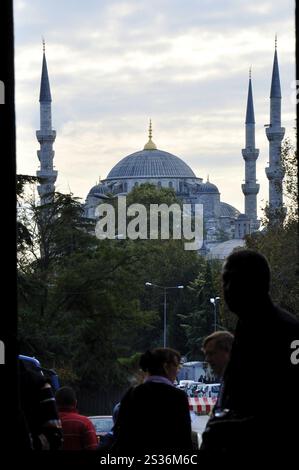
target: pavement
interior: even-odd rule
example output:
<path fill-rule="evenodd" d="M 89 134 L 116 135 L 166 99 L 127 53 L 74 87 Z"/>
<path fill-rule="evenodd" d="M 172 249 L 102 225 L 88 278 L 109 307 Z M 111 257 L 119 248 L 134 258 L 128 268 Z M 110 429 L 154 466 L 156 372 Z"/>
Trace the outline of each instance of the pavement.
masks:
<path fill-rule="evenodd" d="M 199 448 L 201 444 L 201 435 L 203 432 L 206 426 L 209 416 L 207 415 L 196 415 L 196 413 L 191 411 L 190 413 L 191 417 L 191 421 L 192 431 L 197 434 L 197 442 Z"/>

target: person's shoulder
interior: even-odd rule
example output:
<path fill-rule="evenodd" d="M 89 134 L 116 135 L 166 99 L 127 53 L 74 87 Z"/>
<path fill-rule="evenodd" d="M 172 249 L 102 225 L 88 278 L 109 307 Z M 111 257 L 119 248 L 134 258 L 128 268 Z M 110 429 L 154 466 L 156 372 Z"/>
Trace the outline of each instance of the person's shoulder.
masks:
<path fill-rule="evenodd" d="M 290 312 L 284 309 L 277 305 L 274 305 L 275 312 L 280 324 L 284 324 L 285 326 L 289 326 L 293 329 L 297 331 L 299 331 L 299 321 L 298 317 L 297 317 Z"/>
<path fill-rule="evenodd" d="M 59 412 L 59 415 L 65 420 L 75 421 L 78 423 L 82 423 L 80 424 L 88 426 L 92 425 L 93 427 L 91 420 L 86 416 L 76 411 L 69 411 L 65 412 Z"/>
<path fill-rule="evenodd" d="M 172 389 L 170 390 L 177 388 L 170 383 L 169 383 L 157 381 L 146 381 L 140 385 L 139 384 L 136 388 L 136 390 L 155 389 L 160 389 L 167 390 Z"/>
<path fill-rule="evenodd" d="M 93 424 L 91 420 L 86 416 L 78 413 L 74 418 L 79 424 L 80 422 L 80 426 L 87 431 L 94 431 L 95 433 L 95 429 Z"/>
<path fill-rule="evenodd" d="M 79 418 L 82 422 L 89 423 L 87 424 L 91 423 L 91 422 L 90 418 L 86 416 L 79 413 L 77 413 L 77 414 L 78 420 Z"/>
<path fill-rule="evenodd" d="M 288 311 L 284 309 L 279 306 L 275 305 L 274 307 L 275 313 L 275 320 L 271 324 L 270 328 L 273 335 L 280 339 L 280 344 L 283 348 L 286 343 L 289 345 L 295 340 L 299 340 L 299 321 L 297 317 Z"/>
<path fill-rule="evenodd" d="M 188 400 L 188 397 L 185 391 L 174 386 L 173 388 L 174 392 L 173 393 L 177 394 L 175 395 L 182 398 L 180 399 L 186 400 L 184 401 Z"/>
<path fill-rule="evenodd" d="M 139 385 L 135 388 L 135 392 L 136 396 L 145 395 L 159 394 L 160 395 L 176 393 L 176 387 L 171 385 L 171 384 L 159 382 L 147 381 L 140 385 Z"/>
<path fill-rule="evenodd" d="M 152 386 L 153 389 L 159 390 L 160 393 L 164 393 L 169 395 L 170 396 L 172 395 L 176 397 L 187 398 L 187 396 L 185 392 L 174 385 L 169 384 L 165 383 L 148 382 L 148 384 Z"/>

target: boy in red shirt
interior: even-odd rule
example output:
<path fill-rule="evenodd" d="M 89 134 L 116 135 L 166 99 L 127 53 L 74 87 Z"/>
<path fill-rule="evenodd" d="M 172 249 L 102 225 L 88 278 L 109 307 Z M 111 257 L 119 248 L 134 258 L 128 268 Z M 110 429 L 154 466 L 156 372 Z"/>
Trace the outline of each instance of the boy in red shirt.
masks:
<path fill-rule="evenodd" d="M 90 420 L 85 416 L 79 414 L 76 408 L 77 406 L 77 399 L 74 390 L 70 387 L 62 387 L 57 391 L 55 396 L 63 431 L 63 450 L 95 450 L 97 447 L 97 439 L 95 429 Z"/>

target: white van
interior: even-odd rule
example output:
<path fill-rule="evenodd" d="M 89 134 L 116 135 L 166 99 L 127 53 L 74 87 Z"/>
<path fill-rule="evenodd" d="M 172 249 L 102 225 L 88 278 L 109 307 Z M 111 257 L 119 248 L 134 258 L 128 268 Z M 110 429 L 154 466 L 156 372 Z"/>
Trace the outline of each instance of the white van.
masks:
<path fill-rule="evenodd" d="M 195 381 L 193 380 L 180 380 L 179 385 L 180 389 L 181 388 L 185 387 L 189 385 L 195 384 Z"/>

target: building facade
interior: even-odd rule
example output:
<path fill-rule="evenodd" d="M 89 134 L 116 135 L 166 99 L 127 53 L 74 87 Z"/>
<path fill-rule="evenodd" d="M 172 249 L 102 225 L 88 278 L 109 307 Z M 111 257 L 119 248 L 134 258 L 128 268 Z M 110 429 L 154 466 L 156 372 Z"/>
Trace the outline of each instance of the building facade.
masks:
<path fill-rule="evenodd" d="M 204 230 L 203 252 L 221 258 L 221 252 L 226 253 L 228 249 L 244 245 L 244 236 L 259 229 L 259 221 L 257 217 L 257 196 L 259 189 L 256 178 L 256 162 L 260 151 L 255 146 L 255 122 L 251 73 L 250 71 L 245 124 L 245 148 L 241 150 L 245 163 L 245 182 L 241 186 L 244 196 L 244 214 L 228 203 L 221 200 L 219 190 L 215 184 L 196 175 L 183 159 L 169 152 L 158 149 L 152 138 L 152 126 L 150 121 L 148 141 L 142 149 L 124 157 L 111 169 L 106 178 L 91 188 L 87 195 L 84 207 L 84 216 L 90 219 L 96 219 L 96 207 L 112 196 L 126 195 L 135 187 L 149 182 L 161 188 L 172 188 L 183 203 L 188 204 L 193 208 L 195 204 L 203 204 Z M 276 42 L 275 49 L 270 98 L 270 123 L 265 131 L 269 142 L 269 167 L 265 170 L 269 181 L 269 204 L 272 209 L 282 208 L 282 182 L 284 174 L 281 163 L 281 141 L 285 132 L 281 125 L 281 95 Z M 40 129 L 36 134 L 41 147 L 38 153 L 40 168 L 37 172 L 41 182 L 38 188 L 41 204 L 46 203 L 50 194 L 54 192 L 57 173 L 53 166 L 54 151 L 52 147 L 57 133 L 52 128 L 50 87 L 44 47 L 40 95 Z"/>
<path fill-rule="evenodd" d="M 159 188 L 172 188 L 179 199 L 185 204 L 190 204 L 193 211 L 195 204 L 203 204 L 205 239 L 206 246 L 235 237 L 235 222 L 240 213 L 236 208 L 220 200 L 220 193 L 217 187 L 209 181 L 203 182 L 202 178 L 196 176 L 193 171 L 181 158 L 168 152 L 158 149 L 152 139 L 152 127 L 150 122 L 149 139 L 143 149 L 127 156 L 120 160 L 111 170 L 106 178 L 91 188 L 87 196 L 85 204 L 85 216 L 92 219 L 96 218 L 95 210 L 101 201 L 105 201 L 107 195 L 126 195 L 135 187 L 147 183 L 153 184 Z"/>

